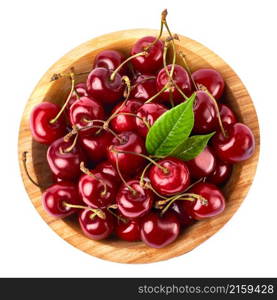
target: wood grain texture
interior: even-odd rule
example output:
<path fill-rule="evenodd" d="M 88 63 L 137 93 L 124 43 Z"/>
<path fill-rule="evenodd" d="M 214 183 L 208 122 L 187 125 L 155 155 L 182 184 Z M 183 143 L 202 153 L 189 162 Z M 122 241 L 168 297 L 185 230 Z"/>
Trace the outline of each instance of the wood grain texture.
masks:
<path fill-rule="evenodd" d="M 32 140 L 29 125 L 29 116 L 33 106 L 43 101 L 49 101 L 57 103 L 64 103 L 71 84 L 68 79 L 61 79 L 55 82 L 49 82 L 53 73 L 66 72 L 73 66 L 77 72 L 90 71 L 95 55 L 100 51 L 106 49 L 120 50 L 127 55 L 134 41 L 146 35 L 156 35 L 158 31 L 146 29 L 135 29 L 112 33 L 95 38 L 79 46 L 68 53 L 52 66 L 41 79 L 30 96 L 23 114 L 19 134 L 18 151 L 22 178 L 27 192 L 33 204 L 45 222 L 60 236 L 66 241 L 81 250 L 91 255 L 107 260 L 123 263 L 147 263 L 160 261 L 186 253 L 202 243 L 219 230 L 234 214 L 244 199 L 252 183 L 255 173 L 259 155 L 259 127 L 256 112 L 248 92 L 234 71 L 220 58 L 204 46 L 188 38 L 179 35 L 180 40 L 177 44 L 177 48 L 185 53 L 192 70 L 205 67 L 216 68 L 222 75 L 226 84 L 226 88 L 223 100 L 230 105 L 237 115 L 239 120 L 248 125 L 253 131 L 256 142 L 255 154 L 248 160 L 235 166 L 231 179 L 223 189 L 227 200 L 227 205 L 224 213 L 214 218 L 197 223 L 181 234 L 177 241 L 162 249 L 152 249 L 140 242 L 130 243 L 111 238 L 103 241 L 94 241 L 87 238 L 83 235 L 74 217 L 70 217 L 64 220 L 55 219 L 47 215 L 41 205 L 41 198 L 42 190 L 33 185 L 28 179 L 24 171 L 21 158 L 23 150 L 29 152 L 28 168 L 31 174 L 40 184 L 44 188 L 51 184 L 51 176 L 46 161 L 46 146 L 41 145 Z M 77 82 L 83 82 L 85 78 L 80 77 Z"/>

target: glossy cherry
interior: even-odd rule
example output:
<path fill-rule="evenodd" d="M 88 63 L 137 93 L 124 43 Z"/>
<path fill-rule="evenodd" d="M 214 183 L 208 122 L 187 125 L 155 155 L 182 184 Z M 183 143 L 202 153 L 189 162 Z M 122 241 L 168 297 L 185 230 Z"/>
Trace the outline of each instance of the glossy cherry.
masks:
<path fill-rule="evenodd" d="M 125 223 L 126 222 L 119 222 L 116 227 L 115 230 L 116 235 L 120 238 L 127 241 L 132 242 L 141 240 L 140 239 L 140 229 L 141 231 L 140 220 L 138 219 L 132 219 L 134 220 L 129 220 Z"/>
<path fill-rule="evenodd" d="M 80 129 L 81 128 L 87 127 L 92 125 L 96 125 L 100 126 L 103 124 L 100 122 L 91 122 L 94 120 L 103 120 L 105 114 L 103 108 L 99 103 L 92 99 L 87 97 L 81 97 L 81 98 L 77 100 L 71 105 L 70 110 L 70 121 L 72 126 L 75 125 Z M 79 131 L 83 135 L 91 134 L 99 130 L 98 128 L 91 128 L 91 129 Z"/>
<path fill-rule="evenodd" d="M 194 201 L 190 201 L 182 200 L 184 204 L 184 208 L 191 217 L 196 220 L 199 220 L 215 216 L 221 213 L 225 208 L 225 199 L 222 193 L 215 185 L 207 183 L 198 183 L 191 188 L 188 192 L 202 196 L 203 198 L 207 200 L 207 204 L 205 205 L 198 199 Z"/>
<path fill-rule="evenodd" d="M 132 99 L 126 102 L 123 106 L 121 101 L 113 110 L 112 113 L 118 111 L 117 113 L 118 115 L 112 119 L 111 124 L 112 129 L 117 132 L 119 133 L 125 131 L 135 131 L 136 129 L 136 118 L 135 116 L 127 115 L 128 114 L 136 114 L 138 110 L 142 105 L 143 104 L 141 101 Z M 126 113 L 126 115 L 123 114 Z"/>
<path fill-rule="evenodd" d="M 196 93 L 196 97 L 194 103 L 194 119 L 195 117 L 193 132 L 198 134 L 202 134 L 212 132 L 218 125 L 218 121 L 217 117 L 215 104 L 209 96 L 208 94 L 202 91 L 197 91 Z"/>
<path fill-rule="evenodd" d="M 104 161 L 96 166 L 95 171 L 98 172 L 99 172 L 111 177 L 114 181 L 119 182 L 117 183 L 121 182 L 120 178 L 116 170 L 112 164 L 108 161 Z"/>
<path fill-rule="evenodd" d="M 167 111 L 166 107 L 160 104 L 156 103 L 144 103 L 138 110 L 136 115 L 140 118 L 136 118 L 136 127 L 137 131 L 141 136 L 145 138 L 146 137 L 149 130 L 146 124 L 144 123 L 147 122 L 150 128 L 154 123 L 161 115 Z"/>
<path fill-rule="evenodd" d="M 229 125 L 233 125 L 231 124 L 237 123 L 237 119 L 234 113 L 231 109 L 231 108 L 224 104 L 219 104 L 219 109 L 221 118 L 223 125 L 224 126 Z"/>
<path fill-rule="evenodd" d="M 32 136 L 37 142 L 45 144 L 50 144 L 57 139 L 65 135 L 66 133 L 66 123 L 63 115 L 55 122 L 51 124 L 50 121 L 54 119 L 59 112 L 61 108 L 57 105 L 53 103 L 47 102 L 42 102 L 33 108 L 30 118 L 30 127 Z"/>
<path fill-rule="evenodd" d="M 107 131 L 102 131 L 101 133 L 97 134 L 83 135 L 79 137 L 80 144 L 85 151 L 87 155 L 87 156 L 92 162 L 97 163 L 107 158 L 107 151 L 112 142 L 114 136 L 109 132 Z"/>
<path fill-rule="evenodd" d="M 112 71 L 105 68 L 94 68 L 88 76 L 87 81 L 87 88 L 90 94 L 97 100 L 101 103 L 108 104 L 113 104 L 122 98 L 123 94 L 124 87 L 121 76 L 117 73 L 112 81 L 111 78 Z"/>
<path fill-rule="evenodd" d="M 149 99 L 157 93 L 156 81 L 156 77 L 152 75 L 148 75 L 142 74 L 144 75 L 139 75 L 133 83 L 130 96 L 137 99 L 145 102 L 145 101 Z"/>
<path fill-rule="evenodd" d="M 191 80 L 189 75 L 187 71 L 181 66 L 176 64 L 174 68 L 173 76 L 172 76 L 174 81 L 179 87 L 182 91 L 187 97 L 191 96 L 191 95 L 193 91 Z M 162 68 L 157 75 L 156 84 L 158 91 L 162 90 L 166 84 L 167 84 L 169 79 L 166 71 L 165 68 Z M 174 102 L 175 103 L 179 103 L 184 101 L 183 97 L 177 89 L 173 85 L 172 90 L 172 95 Z M 165 90 L 159 97 L 164 101 L 170 103 L 170 94 L 169 90 Z M 170 73 L 172 66 L 172 65 L 168 65 L 167 68 Z"/>
<path fill-rule="evenodd" d="M 210 147 L 208 145 L 200 154 L 193 159 L 186 162 L 188 167 L 190 171 L 191 177 L 195 179 L 199 179 L 203 177 L 206 177 L 213 173 L 215 169 L 216 159 Z"/>
<path fill-rule="evenodd" d="M 172 211 L 168 211 L 162 216 L 161 216 L 154 212 L 147 215 L 142 219 L 141 226 L 141 240 L 147 245 L 154 248 L 162 248 L 176 240 L 179 234 L 180 230 L 180 223 L 176 215 Z"/>
<path fill-rule="evenodd" d="M 189 186 L 190 182 L 190 173 L 188 168 L 185 162 L 179 159 L 171 157 L 169 157 L 158 161 L 158 164 L 164 169 L 162 169 L 155 165 L 152 166 L 149 171 L 149 177 L 151 184 L 156 191 L 160 194 L 170 196 L 182 192 Z"/>
<path fill-rule="evenodd" d="M 131 50 L 131 55 L 134 55 L 147 50 L 147 52 L 147 55 L 139 56 L 135 58 L 134 57 L 131 61 L 135 69 L 143 73 L 153 74 L 161 68 L 163 64 L 163 49 L 164 45 L 162 41 L 158 40 L 151 46 L 151 43 L 153 43 L 156 39 L 156 37 L 150 36 L 146 36 L 136 41 Z M 147 49 L 148 45 L 151 48 Z"/>
<path fill-rule="evenodd" d="M 81 227 L 82 230 L 86 236 L 94 240 L 99 240 L 107 238 L 113 231 L 115 225 L 115 221 L 113 217 L 109 212 L 105 211 L 104 210 L 105 215 L 105 219 L 103 219 L 98 216 L 92 211 L 88 209 L 87 209 L 80 211 L 79 218 L 79 223 Z"/>
<path fill-rule="evenodd" d="M 72 181 L 76 179 L 81 173 L 80 168 L 80 163 L 86 159 L 81 149 L 77 143 L 70 152 L 66 152 L 68 148 L 72 145 L 72 140 L 65 142 L 63 137 L 54 142 L 50 145 L 47 151 L 47 160 L 50 168 L 56 177 L 58 177 L 63 180 L 67 180 Z"/>
<path fill-rule="evenodd" d="M 75 184 L 68 182 L 61 182 L 52 185 L 43 192 L 42 197 L 42 204 L 47 213 L 54 217 L 61 218 L 68 216 L 76 212 L 76 208 L 69 207 L 64 204 L 66 203 L 76 205 L 82 204 L 78 192 L 77 187 Z"/>
<path fill-rule="evenodd" d="M 224 81 L 221 75 L 217 70 L 213 69 L 208 69 L 202 68 L 204 69 L 199 69 L 196 71 L 192 73 L 192 77 L 196 85 L 200 84 L 205 86 L 209 91 L 215 99 L 219 99 L 222 95 L 224 90 L 224 85 L 225 87 Z"/>
<path fill-rule="evenodd" d="M 118 167 L 120 171 L 125 174 L 130 175 L 134 174 L 145 165 L 145 158 L 144 158 L 135 154 L 145 154 L 145 147 L 143 139 L 139 135 L 135 133 L 130 131 L 126 131 L 118 135 L 118 138 L 114 138 L 108 152 L 108 158 L 115 168 L 116 168 L 118 162 Z M 127 151 L 133 153 L 120 153 L 120 151 Z"/>
<path fill-rule="evenodd" d="M 212 138 L 212 145 L 218 157 L 222 160 L 229 163 L 235 163 L 243 161 L 251 157 L 254 152 L 255 146 L 255 139 L 253 134 L 250 128 L 244 124 L 240 123 L 236 123 L 229 126 L 224 126 L 225 130 L 226 136 L 224 137 L 223 133 L 219 132 Z"/>
<path fill-rule="evenodd" d="M 78 185 L 79 192 L 83 201 L 88 205 L 94 208 L 104 208 L 106 207 L 114 202 L 117 190 L 117 185 L 115 181 L 110 177 L 102 173 L 92 171 L 93 176 L 84 174 L 80 177 Z"/>
<path fill-rule="evenodd" d="M 116 202 L 119 210 L 122 214 L 124 216 L 131 219 L 138 218 L 143 216 L 149 212 L 152 206 L 153 202 L 153 193 L 150 189 L 146 189 L 141 186 L 139 180 L 132 180 L 127 182 L 128 186 L 124 184 L 121 187 L 118 191 L 116 198 Z"/>
<path fill-rule="evenodd" d="M 214 171 L 207 177 L 207 182 L 217 185 L 221 185 L 227 182 L 231 175 L 232 171 L 232 165 L 224 162 L 218 159 L 217 158 Z"/>
<path fill-rule="evenodd" d="M 124 59 L 123 55 L 119 52 L 115 50 L 103 50 L 95 57 L 94 64 L 93 68 L 100 68 L 98 67 L 109 69 L 107 70 L 114 71 L 124 60 Z M 121 75 L 125 75 L 128 71 L 127 67 L 128 66 L 124 65 L 123 66 L 119 71 L 120 76 Z"/>
<path fill-rule="evenodd" d="M 75 87 L 70 99 L 67 105 L 67 109 L 68 111 L 70 107 L 78 98 L 83 97 L 89 97 L 89 92 L 88 94 L 86 83 L 77 83 Z"/>
<path fill-rule="evenodd" d="M 183 200 L 178 200 L 174 202 L 173 203 L 170 208 L 170 210 L 174 212 L 178 218 L 179 221 L 182 226 L 186 227 L 191 225 L 194 223 L 194 219 L 192 219 L 192 218 L 185 209 L 184 205 Z"/>

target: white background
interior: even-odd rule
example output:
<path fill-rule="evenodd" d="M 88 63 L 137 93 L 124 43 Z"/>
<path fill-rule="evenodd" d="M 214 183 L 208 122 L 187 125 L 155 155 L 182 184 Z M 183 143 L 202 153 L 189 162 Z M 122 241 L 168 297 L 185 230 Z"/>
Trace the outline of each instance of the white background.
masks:
<path fill-rule="evenodd" d="M 277 245 L 276 241 L 277 217 L 276 169 L 277 165 L 277 124 L 277 80 L 276 1 L 224 1 L 220 0 L 168 1 L 141 0 L 135 1 L 96 1 L 72 0 L 18 1 L 1 1 L 0 8 L 0 57 L 1 61 L 0 68 L 1 83 L 0 102 L 1 140 L 0 153 L 0 276 L 89 276 L 93 277 L 120 276 L 165 276 L 187 277 L 214 276 L 277 276 Z M 57 236 L 42 220 L 31 204 L 25 191 L 20 177 L 17 158 L 17 137 L 20 118 L 29 95 L 37 82 L 50 65 L 75 46 L 96 36 L 113 31 L 138 27 L 158 28 L 160 12 L 166 6 L 169 11 L 168 20 L 173 31 L 190 37 L 207 46 L 229 63 L 241 78 L 253 98 L 258 114 L 261 128 L 262 148 L 258 170 L 253 186 L 240 209 L 226 226 L 211 238 L 196 249 L 185 255 L 168 261 L 145 265 L 128 265 L 113 263 L 94 258 L 76 249 Z"/>

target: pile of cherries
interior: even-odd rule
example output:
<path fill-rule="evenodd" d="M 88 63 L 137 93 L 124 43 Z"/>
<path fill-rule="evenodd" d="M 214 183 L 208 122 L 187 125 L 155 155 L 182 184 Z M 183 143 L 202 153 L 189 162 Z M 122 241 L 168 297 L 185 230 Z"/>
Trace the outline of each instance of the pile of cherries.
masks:
<path fill-rule="evenodd" d="M 73 214 L 77 215 L 84 234 L 94 240 L 104 239 L 114 233 L 121 239 L 132 242 L 141 240 L 151 247 L 160 248 L 166 246 L 177 238 L 182 228 L 186 228 L 197 221 L 215 216 L 225 209 L 225 198 L 219 187 L 227 182 L 232 172 L 232 164 L 248 159 L 253 153 L 255 145 L 253 134 L 247 126 L 238 122 L 236 116 L 228 105 L 222 103 L 225 82 L 219 72 L 213 69 L 199 69 L 191 73 L 184 59 L 184 66 L 176 64 L 174 58 L 171 65 L 164 65 L 167 48 L 172 45 L 176 57 L 175 40 L 178 38 L 169 32 L 169 38 L 162 42 L 160 33 L 159 37 L 147 36 L 136 41 L 131 50 L 131 56 L 126 59 L 117 50 L 102 50 L 95 58 L 93 68 L 89 73 L 86 82 L 75 84 L 75 80 L 79 75 L 72 70 L 64 74 L 55 74 L 51 80 L 58 80 L 62 77 L 71 78 L 71 90 L 62 108 L 52 102 L 43 102 L 33 108 L 30 119 L 31 132 L 35 141 L 48 145 L 47 160 L 55 182 L 43 192 L 42 201 L 45 210 L 54 217 L 63 218 Z M 194 107 L 195 120 L 193 134 L 204 134 L 216 132 L 203 152 L 190 161 L 183 161 L 174 157 L 157 158 L 148 154 L 145 147 L 145 140 L 149 129 L 158 118 L 174 106 L 185 100 L 196 92 Z M 162 17 L 162 25 L 168 29 L 164 11 Z"/>

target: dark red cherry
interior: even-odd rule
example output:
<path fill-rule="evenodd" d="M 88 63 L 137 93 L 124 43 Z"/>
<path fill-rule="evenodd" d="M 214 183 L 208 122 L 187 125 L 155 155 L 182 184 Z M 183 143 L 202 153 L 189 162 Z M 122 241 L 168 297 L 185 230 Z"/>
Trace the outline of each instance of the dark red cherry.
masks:
<path fill-rule="evenodd" d="M 251 157 L 254 152 L 255 148 L 255 139 L 251 129 L 247 126 L 241 123 L 236 123 L 229 126 L 224 127 L 226 135 L 226 138 L 221 132 L 217 132 L 215 136 L 212 139 L 212 145 L 215 152 L 218 157 L 222 160 L 229 163 L 235 163 L 243 161 Z"/>
<path fill-rule="evenodd" d="M 97 163 L 103 160 L 107 157 L 107 151 L 112 142 L 113 139 L 113 135 L 109 132 L 105 131 L 100 132 L 102 133 L 97 134 L 83 135 L 79 137 L 80 144 L 85 151 L 87 155 L 87 156 L 92 162 Z"/>
<path fill-rule="evenodd" d="M 216 162 L 214 171 L 207 177 L 207 181 L 210 183 L 217 185 L 220 185 L 225 183 L 226 182 L 227 182 L 231 175 L 232 171 L 232 165 L 217 159 Z"/>
<path fill-rule="evenodd" d="M 184 204 L 184 208 L 193 219 L 199 220 L 215 216 L 221 213 L 225 208 L 225 199 L 222 193 L 215 185 L 206 183 L 198 183 L 191 188 L 188 193 L 196 194 L 201 196 L 207 200 L 207 205 L 204 205 L 200 198 L 194 201 L 190 201 L 182 200 Z"/>
<path fill-rule="evenodd" d="M 125 223 L 126 222 L 119 222 L 116 227 L 115 230 L 116 235 L 120 238 L 127 241 L 132 242 L 141 240 L 140 239 L 140 221 L 137 219 L 133 219 L 135 220 L 129 220 Z"/>
<path fill-rule="evenodd" d="M 81 98 L 75 101 L 70 108 L 70 119 L 71 125 L 76 125 L 79 129 L 93 125 L 97 125 L 100 126 L 103 124 L 100 122 L 91 122 L 94 120 L 103 120 L 105 115 L 103 107 L 93 99 L 86 97 L 81 97 Z M 92 128 L 94 129 L 83 130 L 79 132 L 83 135 L 91 134 L 99 130 L 99 128 Z"/>
<path fill-rule="evenodd" d="M 65 205 L 65 203 L 76 205 L 82 204 L 78 192 L 77 187 L 75 184 L 68 182 L 61 182 L 52 185 L 43 192 L 42 197 L 42 204 L 47 213 L 53 216 L 58 218 L 62 218 L 70 215 L 76 212 L 76 208 L 72 208 Z"/>
<path fill-rule="evenodd" d="M 219 104 L 219 108 L 221 119 L 224 127 L 226 125 L 231 125 L 235 123 L 237 123 L 237 119 L 234 113 L 227 105 L 223 104 Z M 219 123 L 218 126 L 219 128 Z"/>
<path fill-rule="evenodd" d="M 151 184 L 156 191 L 161 194 L 170 196 L 181 192 L 185 190 L 189 186 L 190 182 L 190 173 L 188 168 L 185 162 L 179 159 L 170 157 L 157 161 L 160 167 L 153 165 L 150 169 L 149 173 L 149 177 Z M 162 167 L 163 169 L 159 168 Z"/>
<path fill-rule="evenodd" d="M 136 125 L 137 131 L 142 137 L 146 137 L 149 129 L 148 128 L 145 123 L 146 121 L 150 127 L 154 124 L 154 123 L 161 115 L 167 111 L 166 107 L 160 104 L 156 103 L 144 103 L 138 110 L 136 115 L 140 118 L 136 118 Z"/>
<path fill-rule="evenodd" d="M 117 185 L 112 178 L 102 173 L 97 173 L 92 170 L 93 176 L 87 175 L 85 174 L 81 176 L 78 185 L 79 192 L 81 196 L 83 201 L 88 205 L 94 208 L 104 208 L 113 203 L 115 199 L 117 190 Z"/>
<path fill-rule="evenodd" d="M 132 86 L 131 92 L 130 96 L 137 99 L 145 102 L 145 101 L 149 99 L 157 93 L 156 81 L 156 77 L 152 75 L 139 75 L 134 82 Z"/>
<path fill-rule="evenodd" d="M 116 170 L 112 164 L 108 161 L 104 161 L 96 166 L 95 171 L 98 172 L 99 172 L 111 177 L 112 179 L 118 183 L 121 182 L 121 179 L 120 179 L 118 174 Z"/>
<path fill-rule="evenodd" d="M 86 236 L 94 240 L 99 240 L 107 238 L 113 231 L 115 225 L 115 221 L 113 217 L 109 212 L 105 211 L 104 210 L 105 215 L 105 219 L 103 219 L 98 216 L 92 211 L 88 209 L 86 209 L 81 211 L 79 215 L 79 223 L 82 230 Z"/>
<path fill-rule="evenodd" d="M 113 104 L 122 98 L 123 94 L 124 87 L 121 76 L 117 73 L 112 81 L 111 78 L 112 71 L 108 70 L 105 68 L 97 68 L 92 70 L 87 79 L 87 88 L 90 94 L 97 100 L 101 103 L 108 104 Z"/>
<path fill-rule="evenodd" d="M 143 216 L 149 212 L 152 206 L 153 202 L 153 194 L 151 190 L 143 188 L 140 184 L 139 180 L 132 180 L 127 182 L 128 186 L 124 184 L 121 187 L 118 191 L 116 198 L 116 202 L 119 210 L 122 214 L 124 216 L 131 219 L 138 218 Z"/>
<path fill-rule="evenodd" d="M 188 167 L 190 171 L 191 177 L 195 179 L 200 179 L 200 178 L 209 176 L 215 169 L 215 164 L 216 160 L 214 155 L 210 147 L 207 146 L 200 154 L 193 159 L 186 162 Z"/>
<path fill-rule="evenodd" d="M 221 75 L 217 70 L 211 69 L 198 69 L 198 70 L 192 73 L 192 77 L 196 85 L 200 84 L 205 86 L 213 96 L 215 99 L 219 99 L 222 95 L 224 90 L 224 85 L 225 87 L 224 81 Z"/>
<path fill-rule="evenodd" d="M 148 49 L 147 48 L 149 45 L 150 47 L 147 52 L 148 52 L 147 55 L 137 57 L 132 59 L 131 61 L 135 69 L 142 73 L 147 73 L 152 74 L 159 70 L 162 67 L 163 63 L 163 46 L 164 48 L 163 42 L 159 40 L 154 44 L 151 46 L 150 44 L 155 41 L 156 38 L 152 36 L 146 36 L 136 41 L 131 50 L 131 54 L 132 56 L 139 53 L 144 51 Z"/>
<path fill-rule="evenodd" d="M 191 95 L 193 91 L 191 80 L 189 75 L 187 71 L 181 66 L 176 64 L 174 68 L 173 77 L 174 82 L 177 84 L 182 91 L 187 97 L 191 96 Z M 168 79 L 169 79 L 166 71 L 164 67 L 159 72 L 157 76 L 156 83 L 158 91 L 159 91 L 164 88 L 164 86 L 168 83 Z M 184 98 L 176 88 L 177 87 L 172 87 L 172 94 L 174 102 L 175 103 L 179 103 L 184 101 Z M 169 102 L 170 102 L 170 94 L 169 90 L 165 90 L 159 97 L 164 100 L 162 101 Z M 172 66 L 172 65 L 168 65 L 167 68 L 170 73 Z"/>
<path fill-rule="evenodd" d="M 50 144 L 57 139 L 65 135 L 66 133 L 66 123 L 63 115 L 55 122 L 51 124 L 50 121 L 54 119 L 59 112 L 61 108 L 57 105 L 53 103 L 47 102 L 42 102 L 33 108 L 30 118 L 30 127 L 32 136 L 37 142 L 45 144 Z"/>
<path fill-rule="evenodd" d="M 115 168 L 116 168 L 118 161 L 118 167 L 120 171 L 125 174 L 130 175 L 134 174 L 145 165 L 145 158 L 144 158 L 135 154 L 145 154 L 145 147 L 143 139 L 137 134 L 133 132 L 128 131 L 119 134 L 118 137 L 113 139 L 112 144 L 108 152 L 108 158 Z M 126 151 L 129 153 L 124 153 L 119 151 Z"/>
<path fill-rule="evenodd" d="M 218 126 L 218 121 L 216 111 L 216 107 L 213 101 L 209 96 L 208 94 L 202 91 L 197 91 L 195 100 L 194 105 L 194 119 L 195 117 L 193 132 L 198 134 L 202 134 L 206 133 L 211 132 Z"/>
<path fill-rule="evenodd" d="M 117 51 L 113 50 L 104 50 L 97 54 L 97 56 L 95 58 L 94 64 L 93 68 L 100 68 L 98 67 L 109 69 L 107 70 L 114 71 L 124 60 L 124 58 L 122 54 Z M 122 75 L 126 75 L 127 71 L 128 73 L 127 67 L 126 65 L 122 65 L 124 66 L 119 70 L 119 74 Z"/>
<path fill-rule="evenodd" d="M 192 225 L 195 222 L 185 209 L 183 201 L 185 200 L 178 200 L 174 202 L 173 203 L 170 208 L 170 210 L 171 210 L 175 213 L 178 218 L 181 225 L 185 227 Z"/>
<path fill-rule="evenodd" d="M 112 119 L 111 124 L 113 130 L 119 133 L 125 131 L 135 131 L 136 129 L 136 117 L 134 116 L 127 115 L 128 113 L 132 114 L 136 114 L 138 109 L 140 108 L 143 103 L 141 101 L 132 99 L 133 100 L 128 100 L 125 105 L 122 106 L 122 102 L 117 105 L 116 106 L 113 110 L 112 113 L 113 113 L 118 110 L 118 115 L 114 118 Z M 123 114 L 126 113 L 126 115 Z"/>
<path fill-rule="evenodd" d="M 87 90 L 86 83 L 77 83 L 75 87 L 71 97 L 69 101 L 67 106 L 67 110 L 69 110 L 70 107 L 78 98 L 83 97 L 89 97 L 89 94 Z"/>
<path fill-rule="evenodd" d="M 86 159 L 81 149 L 77 143 L 70 152 L 66 152 L 68 148 L 72 145 L 72 140 L 65 143 L 64 138 L 60 138 L 51 144 L 48 149 L 47 154 L 47 160 L 50 168 L 56 177 L 58 177 L 63 180 L 73 181 L 81 174 L 80 167 L 80 163 Z"/>
<path fill-rule="evenodd" d="M 180 230 L 180 223 L 175 213 L 168 211 L 162 217 L 156 213 L 151 213 L 147 215 L 142 219 L 141 228 L 141 240 L 147 245 L 154 248 L 162 248 L 176 240 L 179 234 Z"/>

